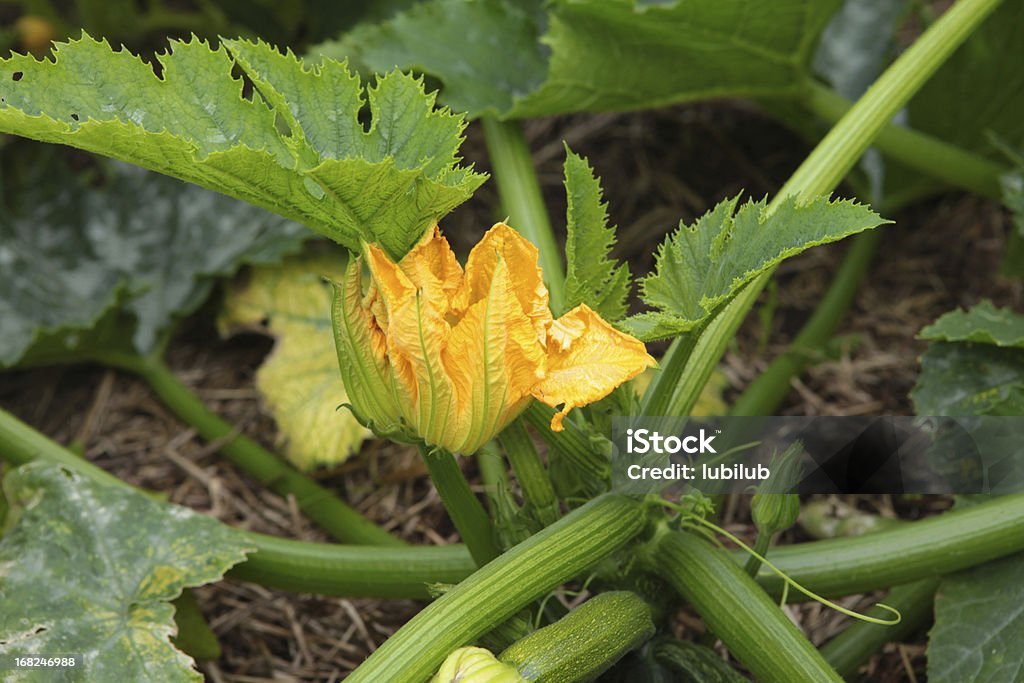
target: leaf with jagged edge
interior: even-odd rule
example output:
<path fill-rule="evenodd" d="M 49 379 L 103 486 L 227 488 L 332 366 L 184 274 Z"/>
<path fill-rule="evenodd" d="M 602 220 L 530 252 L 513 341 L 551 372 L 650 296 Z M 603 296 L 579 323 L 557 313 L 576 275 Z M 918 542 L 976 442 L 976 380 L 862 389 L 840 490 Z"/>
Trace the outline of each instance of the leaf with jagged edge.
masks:
<path fill-rule="evenodd" d="M 333 465 L 345 461 L 370 434 L 347 409 L 338 407 L 349 401 L 338 368 L 331 318 L 332 291 L 325 279 L 342 280 L 346 258 L 344 251 L 336 247 L 321 249 L 308 255 L 292 257 L 279 266 L 257 266 L 228 286 L 218 325 L 223 333 L 248 329 L 271 335 L 276 339 L 275 348 L 256 373 L 256 385 L 277 424 L 286 456 L 301 469 L 308 470 L 320 465 Z"/>
<path fill-rule="evenodd" d="M 711 97 L 744 96 L 790 96 L 798 93 L 818 34 L 839 4 L 838 0 L 780 0 L 759 4 L 744 0 L 713 0 L 645 2 L 638 0 L 552 0 L 548 2 L 500 0 L 426 0 L 382 23 L 361 25 L 337 41 L 315 46 L 312 51 L 364 64 L 370 69 L 413 68 L 436 77 L 443 83 L 442 97 L 451 107 L 474 116 L 490 113 L 509 119 L 582 111 L 618 111 L 653 107 Z"/>
<path fill-rule="evenodd" d="M 945 314 L 919 332 L 919 338 L 934 341 L 959 342 L 976 342 L 1003 347 L 1024 348 L 1024 315 L 1018 314 L 1007 308 L 997 308 L 987 299 L 967 310 L 958 309 Z"/>
<path fill-rule="evenodd" d="M 616 241 L 615 227 L 608 227 L 607 204 L 602 201 L 602 189 L 586 159 L 574 153 L 566 146 L 566 159 L 564 167 L 564 182 L 567 198 L 567 230 L 566 253 L 567 264 L 566 287 L 566 308 L 570 309 L 581 303 L 587 304 L 606 320 L 614 322 L 624 317 L 631 284 L 628 266 L 610 259 L 609 254 Z"/>
<path fill-rule="evenodd" d="M 160 342 L 176 319 L 195 310 L 206 299 L 217 277 L 232 274 L 242 263 L 271 263 L 299 250 L 303 241 L 313 235 L 298 224 L 224 196 L 123 164 L 112 164 L 101 185 L 69 172 L 63 157 L 40 145 L 44 153 L 31 155 L 31 171 L 27 177 L 5 177 L 0 225 L 0 258 L 5 276 L 0 281 L 0 367 L 16 364 L 42 364 L 87 358 L 92 351 L 149 352 Z"/>
<path fill-rule="evenodd" d="M 640 282 L 643 301 L 658 310 L 633 316 L 620 323 L 623 328 L 644 341 L 682 334 L 698 326 L 754 278 L 786 259 L 811 247 L 836 241 L 888 222 L 867 207 L 849 200 L 831 200 L 824 196 L 802 203 L 791 197 L 783 201 L 771 215 L 766 215 L 766 200 L 748 201 L 737 209 L 738 196 L 721 202 L 690 226 L 682 225 L 665 239 L 656 252 L 655 270 Z"/>
<path fill-rule="evenodd" d="M 12 524 L 0 542 L 0 657 L 9 662 L 14 655 L 84 655 L 84 663 L 64 671 L 20 669 L 4 671 L 4 681 L 203 681 L 190 658 L 170 644 L 175 633 L 173 600 L 186 588 L 218 581 L 229 568 L 241 562 L 252 549 L 242 536 L 214 519 L 119 486 L 101 484 L 51 463 L 33 462 L 9 472 L 3 482 L 4 492 L 12 507 L 8 521 Z"/>
<path fill-rule="evenodd" d="M 397 72 L 382 76 L 366 91 L 343 64 L 327 58 L 311 65 L 262 43 L 228 40 L 214 50 L 198 39 L 172 43 L 171 51 L 154 57 L 157 69 L 123 50 L 115 53 L 106 43 L 83 35 L 82 39 L 56 45 L 52 62 L 18 54 L 0 62 L 0 131 L 48 142 L 65 144 L 129 162 L 239 198 L 299 222 L 354 250 L 362 240 L 380 243 L 395 259 L 403 255 L 436 220 L 467 199 L 486 177 L 457 164 L 464 123 L 462 116 L 434 108 L 434 97 L 424 92 L 422 81 Z M 238 67 L 256 87 L 248 98 L 244 82 L 231 74 Z M 359 121 L 364 105 L 369 105 L 369 131 Z"/>

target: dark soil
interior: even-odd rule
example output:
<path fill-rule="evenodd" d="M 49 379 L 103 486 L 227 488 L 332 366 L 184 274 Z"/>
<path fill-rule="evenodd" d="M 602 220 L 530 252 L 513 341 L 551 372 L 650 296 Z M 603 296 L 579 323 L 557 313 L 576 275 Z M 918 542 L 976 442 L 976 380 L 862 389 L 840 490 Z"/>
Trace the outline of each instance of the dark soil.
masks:
<path fill-rule="evenodd" d="M 704 104 L 642 114 L 579 116 L 531 122 L 528 134 L 556 226 L 562 228 L 565 202 L 561 186 L 562 139 L 589 158 L 604 182 L 613 220 L 621 227 L 618 256 L 629 260 L 636 274 L 649 270 L 655 245 L 681 219 L 690 220 L 741 189 L 756 197 L 773 193 L 809 150 L 801 140 L 743 104 Z M 996 204 L 952 193 L 901 212 L 886 230 L 882 250 L 840 331 L 848 339 L 835 358 L 822 362 L 798 379 L 782 411 L 788 414 L 902 414 L 913 410 L 906 394 L 915 381 L 922 346 L 914 333 L 944 311 L 989 297 L 999 303 L 1021 305 L 1021 285 L 995 277 L 1009 220 Z M 269 493 L 229 464 L 163 407 L 143 383 L 117 372 L 90 366 L 13 372 L 0 375 L 0 405 L 61 442 L 83 444 L 87 457 L 131 483 L 166 492 L 170 499 L 243 528 L 308 540 L 328 540 L 288 501 Z M 222 642 L 223 657 L 200 665 L 210 681 L 334 681 L 342 678 L 418 609 L 415 603 L 293 595 L 231 580 L 197 590 L 202 608 Z M 368 443 L 361 454 L 339 468 L 314 475 L 370 517 L 415 543 L 447 543 L 457 539 L 415 453 L 392 444 Z M 263 413 L 251 379 L 270 345 L 256 336 L 218 340 L 206 315 L 189 322 L 170 350 L 170 360 L 178 375 L 223 417 L 270 447 L 276 442 L 273 421 Z M 766 322 L 753 314 L 744 326 L 721 365 L 732 395 L 741 390 L 790 339 L 810 313 L 841 260 L 845 245 L 817 249 L 784 264 L 777 273 L 776 309 Z M 497 218 L 495 189 L 489 182 L 475 198 L 445 221 L 444 228 L 462 254 Z M 922 636 L 912 643 L 890 646 L 869 665 L 872 681 L 923 680 Z M 821 643 L 842 628 L 847 618 L 816 606 L 786 608 L 814 642 Z M 877 497 L 853 502 L 890 514 L 922 514 L 942 500 L 909 503 Z M 735 533 L 750 534 L 745 500 L 735 498 L 728 504 L 725 522 Z M 464 151 L 481 170 L 488 167 L 479 130 L 473 127 Z M 683 610 L 675 623 L 680 636 L 693 637 L 700 623 Z M 864 607 L 871 599 L 853 597 L 843 604 Z"/>

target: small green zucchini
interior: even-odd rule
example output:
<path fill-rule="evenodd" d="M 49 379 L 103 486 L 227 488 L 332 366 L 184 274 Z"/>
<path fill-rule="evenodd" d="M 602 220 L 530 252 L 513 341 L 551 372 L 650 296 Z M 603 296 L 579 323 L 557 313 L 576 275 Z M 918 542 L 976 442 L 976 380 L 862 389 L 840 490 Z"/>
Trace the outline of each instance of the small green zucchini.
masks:
<path fill-rule="evenodd" d="M 647 641 L 655 632 L 649 607 L 639 596 L 627 591 L 613 591 L 599 594 L 570 612 L 560 620 L 529 635 L 510 646 L 499 657 L 500 661 L 513 666 L 525 680 L 541 683 L 580 683 L 593 680 L 612 666 L 624 655 Z"/>

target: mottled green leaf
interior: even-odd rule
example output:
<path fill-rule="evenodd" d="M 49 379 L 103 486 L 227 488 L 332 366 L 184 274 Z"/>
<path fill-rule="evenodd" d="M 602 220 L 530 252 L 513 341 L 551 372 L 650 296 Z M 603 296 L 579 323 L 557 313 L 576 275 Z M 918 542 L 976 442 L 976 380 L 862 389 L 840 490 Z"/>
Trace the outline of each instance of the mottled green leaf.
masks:
<path fill-rule="evenodd" d="M 766 200 L 748 201 L 737 209 L 739 196 L 720 203 L 690 226 L 681 224 L 657 249 L 655 271 L 641 281 L 642 299 L 658 311 L 633 316 L 624 321 L 624 327 L 638 337 L 647 340 L 682 334 L 697 326 L 748 282 L 785 259 L 810 247 L 835 241 L 888 222 L 863 205 L 848 200 L 832 201 L 823 196 L 799 205 L 794 198 L 787 199 L 770 216 L 766 214 Z"/>
<path fill-rule="evenodd" d="M 380 243 L 396 258 L 402 255 L 432 223 L 469 197 L 485 178 L 456 163 L 464 123 L 461 117 L 433 109 L 433 96 L 426 95 L 420 82 L 397 72 L 382 77 L 366 92 L 344 65 L 329 59 L 308 65 L 263 43 L 229 40 L 214 50 L 202 41 L 172 42 L 172 52 L 155 56 L 154 66 L 124 51 L 114 52 L 105 42 L 84 38 L 57 46 L 53 63 L 19 55 L 0 61 L 0 131 L 72 146 L 117 158 L 242 199 L 304 224 L 350 248 L 358 248 L 361 239 Z M 238 67 L 257 86 L 251 91 L 231 72 Z M 360 116 L 368 103 L 370 127 L 365 130 Z"/>
<path fill-rule="evenodd" d="M 1020 646 L 1024 639 L 1024 583 L 1020 580 L 1024 569 L 1024 556 L 1014 555 L 946 578 L 939 587 L 935 601 L 935 624 L 931 630 L 927 653 L 928 659 L 928 680 L 932 683 L 1019 683 L 1024 669 L 1024 651 Z"/>
<path fill-rule="evenodd" d="M 297 250 L 308 234 L 300 225 L 232 199 L 170 179 L 119 164 L 112 167 L 105 182 L 98 187 L 67 172 L 59 162 L 40 164 L 39 174 L 7 181 L 3 189 L 4 211 L 0 211 L 0 259 L 5 277 L 0 280 L 0 316 L 4 322 L 0 336 L 0 367 L 22 362 L 51 362 L 86 356 L 95 349 L 149 352 L 176 317 L 194 311 L 208 295 L 215 277 L 232 273 L 242 263 L 268 263 Z"/>
<path fill-rule="evenodd" d="M 192 668 L 192 660 L 172 646 L 169 639 L 175 633 L 172 601 L 185 587 L 202 585 L 220 579 L 228 568 L 242 561 L 249 550 L 238 535 L 215 520 L 174 505 L 157 502 L 144 494 L 98 483 L 60 467 L 42 462 L 25 465 L 7 474 L 3 486 L 17 520 L 0 544 L 0 654 L 84 654 L 84 666 L 59 672 L 22 670 L 4 672 L 4 681 L 202 681 L 202 676 Z"/>
<path fill-rule="evenodd" d="M 917 414 L 961 416 L 978 415 L 1024 415 L 1024 348 L 1003 348 L 988 344 L 949 342 L 934 342 L 921 357 L 921 372 L 911 395 Z"/>
<path fill-rule="evenodd" d="M 337 41 L 323 44 L 311 50 L 340 60 L 347 59 L 369 71 L 385 72 L 396 67 L 412 69 L 440 77 L 444 83 L 443 100 L 455 110 L 468 112 L 475 116 L 486 112 L 501 113 L 511 110 L 516 98 L 522 98 L 539 87 L 544 80 L 547 64 L 545 47 L 538 41 L 542 17 L 539 1 L 513 2 L 506 0 L 435 0 L 418 3 L 389 20 L 378 24 L 364 23 Z"/>
<path fill-rule="evenodd" d="M 595 177 L 587 161 L 568 149 L 564 168 L 567 199 L 567 232 L 566 251 L 567 265 L 566 288 L 566 308 L 570 309 L 584 302 L 607 320 L 613 322 L 622 318 L 626 311 L 626 299 L 632 286 L 628 266 L 608 258 L 616 240 L 615 227 L 608 227 L 607 204 L 602 201 L 602 192 L 599 180 Z"/>
<path fill-rule="evenodd" d="M 301 469 L 310 469 L 316 466 L 337 464 L 348 458 L 369 434 L 349 410 L 339 408 L 348 398 L 338 367 L 331 317 L 332 292 L 325 277 L 339 282 L 343 277 L 347 255 L 336 247 L 302 257 L 294 257 L 277 267 L 269 266 L 254 268 L 228 287 L 219 324 L 222 330 L 253 329 L 276 338 L 274 350 L 256 373 L 256 384 L 268 408 L 277 422 L 287 457 Z"/>
<path fill-rule="evenodd" d="M 742 0 L 669 0 L 654 3 L 637 0 L 551 0 L 538 12 L 538 0 L 426 0 L 382 24 L 360 27 L 339 42 L 322 45 L 315 49 L 340 59 L 350 55 L 373 70 L 384 71 L 396 66 L 419 69 L 443 81 L 445 102 L 474 116 L 489 112 L 513 118 L 582 111 L 629 110 L 709 97 L 795 95 L 819 33 L 839 1 L 777 0 L 771 3 L 753 3 Z"/>
<path fill-rule="evenodd" d="M 933 323 L 925 327 L 919 334 L 920 338 L 935 341 L 958 342 L 978 342 L 1003 347 L 1011 347 L 1024 348 L 1024 315 L 1018 314 L 1007 308 L 997 308 L 989 301 L 983 301 L 968 310 L 959 309 L 945 314 Z"/>

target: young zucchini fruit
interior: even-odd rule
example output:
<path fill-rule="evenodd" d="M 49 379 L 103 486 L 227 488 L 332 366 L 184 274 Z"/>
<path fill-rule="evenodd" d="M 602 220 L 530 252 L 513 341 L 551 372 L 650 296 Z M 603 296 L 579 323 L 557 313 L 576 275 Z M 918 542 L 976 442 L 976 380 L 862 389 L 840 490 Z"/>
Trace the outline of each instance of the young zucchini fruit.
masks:
<path fill-rule="evenodd" d="M 570 612 L 557 622 L 534 632 L 510 646 L 498 657 L 501 662 L 513 666 L 525 681 L 543 683 L 581 683 L 594 680 L 613 665 L 624 655 L 651 638 L 655 631 L 648 606 L 639 596 L 627 591 L 613 591 L 599 594 Z"/>

